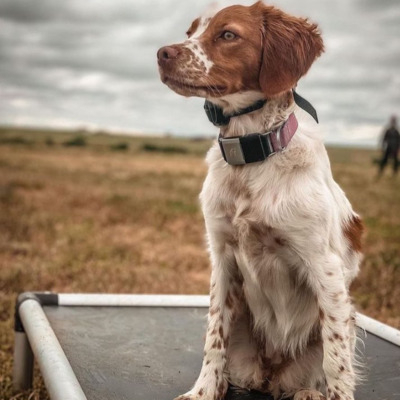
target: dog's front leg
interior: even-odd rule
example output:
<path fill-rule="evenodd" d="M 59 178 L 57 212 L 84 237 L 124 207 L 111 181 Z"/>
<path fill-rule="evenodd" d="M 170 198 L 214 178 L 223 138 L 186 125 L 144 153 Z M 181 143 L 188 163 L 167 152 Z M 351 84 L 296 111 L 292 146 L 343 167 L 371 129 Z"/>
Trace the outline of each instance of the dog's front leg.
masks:
<path fill-rule="evenodd" d="M 348 292 L 346 287 L 342 270 L 340 258 L 333 254 L 329 254 L 319 265 L 323 267 L 321 272 L 314 276 L 314 287 L 316 290 L 318 303 L 320 308 L 320 318 L 321 332 L 323 343 L 323 367 L 326 379 L 327 389 L 327 398 L 331 400 L 354 400 L 355 376 L 353 365 L 354 348 L 353 350 L 354 339 L 353 310 Z"/>
<path fill-rule="evenodd" d="M 241 282 L 237 275 L 237 268 L 232 248 L 226 244 L 219 245 L 211 241 L 210 252 L 211 250 L 212 267 L 210 297 L 210 306 L 208 316 L 208 323 L 204 351 L 204 356 L 200 374 L 193 388 L 187 393 L 178 397 L 174 400 L 222 400 L 226 393 L 228 385 L 224 372 L 226 361 L 226 349 L 228 345 L 228 341 L 231 321 L 234 319 L 236 305 L 241 295 Z"/>

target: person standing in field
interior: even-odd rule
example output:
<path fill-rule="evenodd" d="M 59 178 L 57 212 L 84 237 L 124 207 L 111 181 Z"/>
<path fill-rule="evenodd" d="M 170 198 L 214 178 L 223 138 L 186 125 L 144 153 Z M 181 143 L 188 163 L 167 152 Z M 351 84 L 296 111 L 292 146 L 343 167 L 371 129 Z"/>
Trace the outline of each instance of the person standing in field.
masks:
<path fill-rule="evenodd" d="M 383 135 L 382 142 L 382 148 L 383 156 L 380 162 L 379 172 L 379 176 L 382 175 L 384 169 L 388 162 L 390 158 L 393 158 L 393 173 L 395 174 L 397 173 L 399 164 L 398 155 L 400 147 L 400 136 L 399 131 L 397 125 L 397 117 L 392 115 L 389 126 L 386 130 Z"/>

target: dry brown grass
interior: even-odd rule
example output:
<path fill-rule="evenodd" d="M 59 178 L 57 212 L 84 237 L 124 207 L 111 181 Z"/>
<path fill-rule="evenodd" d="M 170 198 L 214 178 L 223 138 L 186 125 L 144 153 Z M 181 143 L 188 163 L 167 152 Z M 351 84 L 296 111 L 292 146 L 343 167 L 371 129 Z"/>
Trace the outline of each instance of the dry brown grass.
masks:
<path fill-rule="evenodd" d="M 107 139 L 82 148 L 66 148 L 59 145 L 45 146 L 44 141 L 48 134 L 36 137 L 31 135 L 34 144 L 0 145 L 0 398 L 11 398 L 12 330 L 13 304 L 17 293 L 30 290 L 50 290 L 58 292 L 169 293 L 208 293 L 209 265 L 204 243 L 204 226 L 198 203 L 198 195 L 206 170 L 201 156 L 207 143 L 197 144 L 174 140 L 174 145 L 186 146 L 189 153 L 185 155 L 150 153 L 140 152 L 140 139 L 134 139 L 134 144 L 128 152 L 112 152 L 106 147 Z M 395 308 L 400 298 L 400 181 L 385 175 L 379 182 L 375 181 L 376 170 L 372 162 L 373 152 L 353 149 L 331 149 L 331 155 L 335 177 L 366 222 L 365 257 L 361 273 L 352 292 L 359 309 L 370 315 L 400 328 L 400 317 Z M 19 399 L 37 399 L 47 397 L 42 382 L 37 378 L 34 391 L 17 395 Z"/>

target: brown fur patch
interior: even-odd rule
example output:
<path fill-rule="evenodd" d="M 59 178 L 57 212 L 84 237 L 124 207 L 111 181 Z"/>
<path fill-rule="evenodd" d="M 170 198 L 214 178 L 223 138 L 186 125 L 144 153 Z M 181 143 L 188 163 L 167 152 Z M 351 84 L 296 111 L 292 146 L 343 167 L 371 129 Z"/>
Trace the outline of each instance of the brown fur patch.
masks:
<path fill-rule="evenodd" d="M 349 243 L 352 250 L 359 252 L 361 252 L 362 248 L 362 244 L 361 240 L 364 230 L 364 226 L 361 219 L 354 215 L 345 225 L 343 231 L 344 236 L 346 237 Z"/>
<path fill-rule="evenodd" d="M 334 333 L 333 336 L 335 340 L 343 341 L 343 337 L 339 334 L 338 333 Z"/>
<path fill-rule="evenodd" d="M 279 245 L 279 246 L 283 246 L 287 243 L 286 242 L 283 238 L 277 237 L 274 238 L 275 243 Z"/>
<path fill-rule="evenodd" d="M 234 304 L 233 305 L 233 301 L 230 291 L 228 291 L 226 298 L 226 299 L 225 303 L 228 308 L 231 309 L 232 309 Z"/>
<path fill-rule="evenodd" d="M 222 339 L 223 337 L 223 328 L 221 325 L 219 328 L 219 334 Z"/>
<path fill-rule="evenodd" d="M 296 83 L 307 71 L 313 62 L 323 51 L 323 43 L 318 31 L 318 27 L 314 24 L 310 24 L 307 20 L 290 16 L 273 7 L 264 5 L 260 2 L 254 5 L 263 16 L 264 28 L 263 58 L 260 73 L 260 86 L 264 93 L 268 97 L 273 97 L 293 87 Z"/>
<path fill-rule="evenodd" d="M 190 27 L 187 31 L 186 33 L 189 38 L 197 29 L 198 29 L 200 21 L 200 18 L 196 18 L 192 23 Z"/>

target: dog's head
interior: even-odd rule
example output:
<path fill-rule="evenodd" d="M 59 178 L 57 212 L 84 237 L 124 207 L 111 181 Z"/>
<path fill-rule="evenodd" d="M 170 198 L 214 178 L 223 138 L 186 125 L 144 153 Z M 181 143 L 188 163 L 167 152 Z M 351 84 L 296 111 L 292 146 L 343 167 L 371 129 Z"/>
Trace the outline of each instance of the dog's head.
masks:
<path fill-rule="evenodd" d="M 310 24 L 307 20 L 291 16 L 274 7 L 266 5 L 260 1 L 248 7 L 239 5 L 228 7 L 218 12 L 211 18 L 202 17 L 195 19 L 187 32 L 188 39 L 182 43 L 161 48 L 157 53 L 161 80 L 180 95 L 213 98 L 246 91 L 261 91 L 266 99 L 276 96 L 293 88 L 301 77 L 306 73 L 313 62 L 323 52 L 323 43 L 316 24 Z"/>

